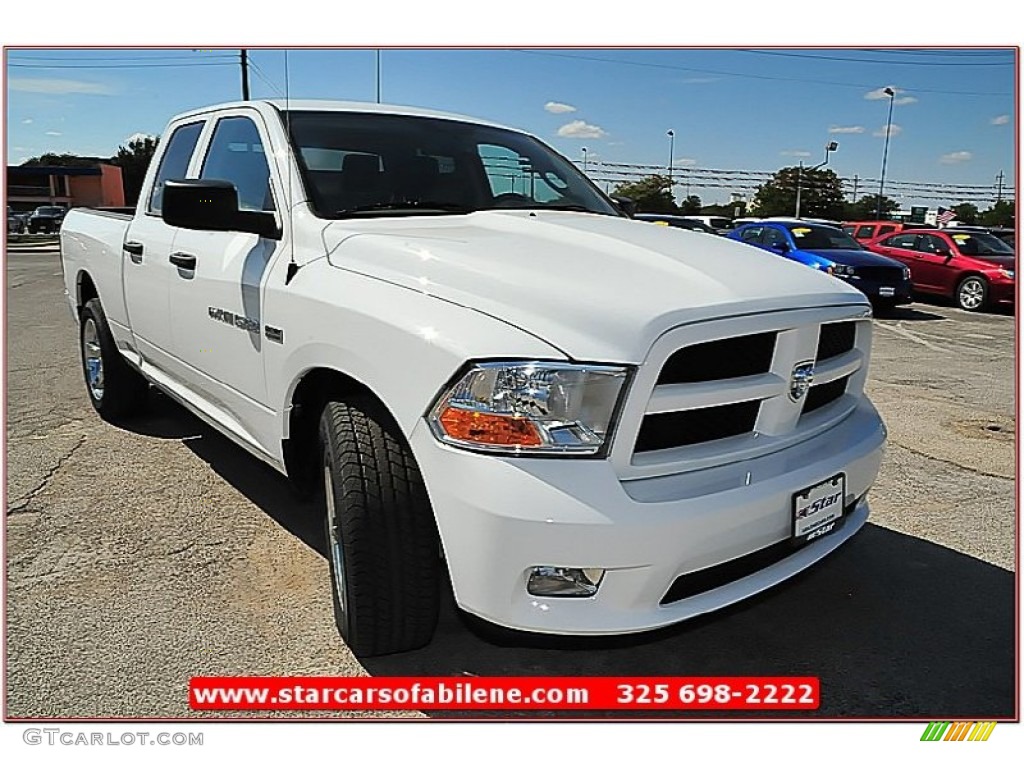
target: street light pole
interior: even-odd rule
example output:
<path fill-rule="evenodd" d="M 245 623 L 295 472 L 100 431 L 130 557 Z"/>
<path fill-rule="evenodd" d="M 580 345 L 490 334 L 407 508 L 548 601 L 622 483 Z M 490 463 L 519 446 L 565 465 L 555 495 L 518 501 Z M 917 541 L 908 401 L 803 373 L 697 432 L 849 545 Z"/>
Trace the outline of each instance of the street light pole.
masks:
<path fill-rule="evenodd" d="M 673 166 L 674 144 L 674 130 L 669 129 L 666 134 L 670 139 L 670 148 L 668 168 L 668 176 L 670 184 L 669 187 L 670 193 L 672 192 L 673 182 Z"/>
<path fill-rule="evenodd" d="M 583 171 L 586 175 L 588 166 L 587 163 L 587 150 L 586 146 L 581 148 L 583 160 Z"/>
<path fill-rule="evenodd" d="M 882 203 L 887 162 L 887 156 L 892 124 L 892 119 L 895 91 L 890 87 L 886 87 L 883 92 L 890 98 L 886 128 L 881 172 L 876 212 L 876 220 L 881 220 L 882 216 Z"/>
<path fill-rule="evenodd" d="M 799 163 L 795 212 L 795 218 L 800 218 L 801 199 L 802 183 L 803 163 L 801 159 Z M 809 168 L 808 171 L 815 171 L 827 165 L 829 160 L 830 153 L 838 149 L 838 142 L 834 141 L 830 141 L 825 146 L 825 154 L 823 162 Z"/>

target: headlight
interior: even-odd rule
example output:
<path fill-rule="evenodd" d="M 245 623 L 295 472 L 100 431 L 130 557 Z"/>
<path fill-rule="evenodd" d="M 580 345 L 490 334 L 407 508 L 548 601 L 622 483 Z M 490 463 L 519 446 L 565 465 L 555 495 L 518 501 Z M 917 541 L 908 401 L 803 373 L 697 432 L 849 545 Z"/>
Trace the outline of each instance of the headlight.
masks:
<path fill-rule="evenodd" d="M 1015 271 L 1013 270 L 999 269 L 1000 274 L 1009 279 L 1014 279 L 1015 275 Z"/>
<path fill-rule="evenodd" d="M 912 279 L 911 278 L 911 271 L 909 267 L 904 266 L 903 269 L 903 279 L 908 280 Z"/>
<path fill-rule="evenodd" d="M 609 437 L 628 373 L 625 367 L 532 361 L 528 362 L 490 362 L 474 364 L 459 381 L 439 398 L 429 414 L 430 425 L 436 437 L 444 443 L 481 450 L 529 454 L 597 454 Z"/>
<path fill-rule="evenodd" d="M 853 276 L 855 272 L 854 268 L 850 266 L 840 264 L 836 264 L 828 267 L 827 271 L 834 276 Z"/>

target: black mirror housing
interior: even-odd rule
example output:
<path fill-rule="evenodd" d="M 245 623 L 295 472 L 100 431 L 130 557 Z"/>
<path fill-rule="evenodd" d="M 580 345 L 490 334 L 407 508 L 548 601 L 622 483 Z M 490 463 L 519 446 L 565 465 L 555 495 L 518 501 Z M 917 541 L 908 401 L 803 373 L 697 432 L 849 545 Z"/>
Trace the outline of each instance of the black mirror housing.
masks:
<path fill-rule="evenodd" d="M 161 217 L 168 225 L 193 230 L 246 232 L 270 239 L 281 239 L 281 233 L 273 214 L 266 212 L 239 210 L 237 189 L 230 181 L 186 179 L 165 181 L 163 192 Z"/>
<path fill-rule="evenodd" d="M 637 206 L 636 201 L 628 197 L 616 195 L 612 195 L 610 198 L 619 210 L 627 216 L 631 218 L 635 217 Z"/>

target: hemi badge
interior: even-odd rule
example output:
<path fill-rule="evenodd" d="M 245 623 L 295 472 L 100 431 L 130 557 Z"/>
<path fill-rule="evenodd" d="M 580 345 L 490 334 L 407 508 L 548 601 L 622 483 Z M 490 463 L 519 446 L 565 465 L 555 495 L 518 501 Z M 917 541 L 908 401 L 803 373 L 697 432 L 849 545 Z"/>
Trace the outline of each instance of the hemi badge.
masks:
<path fill-rule="evenodd" d="M 268 340 L 283 344 L 283 331 L 284 330 L 267 325 L 265 328 L 265 335 Z"/>

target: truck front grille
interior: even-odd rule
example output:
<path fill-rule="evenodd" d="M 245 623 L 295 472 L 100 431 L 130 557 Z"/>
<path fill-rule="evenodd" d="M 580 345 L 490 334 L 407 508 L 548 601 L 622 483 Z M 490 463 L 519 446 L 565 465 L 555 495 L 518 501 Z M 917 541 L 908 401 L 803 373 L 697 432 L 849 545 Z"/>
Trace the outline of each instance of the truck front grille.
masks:
<path fill-rule="evenodd" d="M 852 321 L 837 323 L 829 323 L 821 326 L 816 356 L 816 361 L 821 362 L 849 351 L 853 348 L 856 334 L 856 323 Z"/>
<path fill-rule="evenodd" d="M 774 351 L 777 332 L 769 332 L 715 340 L 685 347 L 672 354 L 662 368 L 657 381 L 658 385 L 698 382 L 747 376 L 767 372 L 770 367 Z"/>
<path fill-rule="evenodd" d="M 635 448 L 636 452 L 642 452 L 696 444 L 743 434 L 753 431 L 761 401 L 754 400 L 745 402 L 674 412 L 648 415 L 644 418 Z"/>
<path fill-rule="evenodd" d="M 830 382 L 811 387 L 805 398 L 802 415 L 806 415 L 839 399 L 846 391 L 847 383 L 849 376 Z"/>

